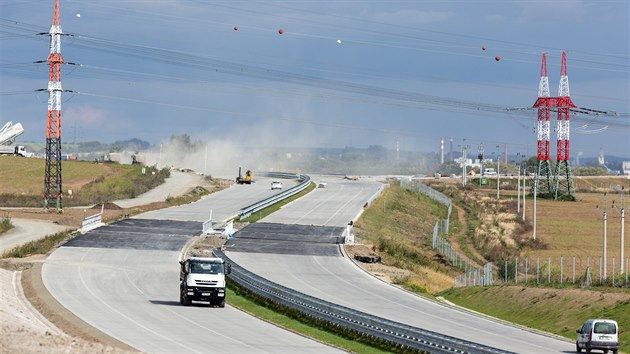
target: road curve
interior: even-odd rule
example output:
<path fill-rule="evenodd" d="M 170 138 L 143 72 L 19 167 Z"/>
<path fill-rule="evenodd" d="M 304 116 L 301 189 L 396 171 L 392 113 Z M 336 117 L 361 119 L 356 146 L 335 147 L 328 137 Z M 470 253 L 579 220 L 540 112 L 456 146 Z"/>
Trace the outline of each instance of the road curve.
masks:
<path fill-rule="evenodd" d="M 467 340 L 519 353 L 563 352 L 570 351 L 573 347 L 571 343 L 546 336 L 537 334 L 442 305 L 411 294 L 381 281 L 369 275 L 338 253 L 336 256 L 308 255 L 287 254 L 284 248 L 281 254 L 274 252 L 263 253 L 247 252 L 238 252 L 238 242 L 234 248 L 228 248 L 227 254 L 233 261 L 263 277 L 285 286 L 319 298 L 382 317 Z M 330 217 L 339 212 L 339 199 L 349 200 L 354 197 L 361 184 L 368 186 L 375 182 L 367 181 L 353 181 L 353 188 L 346 188 L 348 181 L 328 181 L 328 187 L 318 190 L 320 194 L 317 199 L 323 202 L 318 206 L 318 218 L 313 218 L 312 205 L 305 197 L 285 207 L 282 211 L 287 217 L 284 221 L 280 213 L 274 214 L 273 221 L 291 223 L 300 218 L 300 212 L 304 215 L 303 221 L 310 216 L 309 222 L 314 225 L 328 225 Z M 361 203 L 356 203 L 343 211 L 349 215 L 356 214 Z"/>
<path fill-rule="evenodd" d="M 194 353 L 218 352 L 241 353 L 331 353 L 339 350 L 284 330 L 228 306 L 224 309 L 201 306 L 186 307 L 179 305 L 179 251 L 190 238 L 201 231 L 201 221 L 207 219 L 212 207 L 216 221 L 231 216 L 240 208 L 257 201 L 272 193 L 267 183 L 260 182 L 249 186 L 236 186 L 208 196 L 199 202 L 165 210 L 148 213 L 91 231 L 83 237 L 75 239 L 57 250 L 47 258 L 42 270 L 42 278 L 47 289 L 59 302 L 83 320 L 107 334 L 144 352 L 157 353 L 189 352 Z"/>
<path fill-rule="evenodd" d="M 157 210 L 145 213 L 135 216 L 136 218 L 170 220 L 196 221 L 205 222 L 210 216 L 212 210 L 213 221 L 218 222 L 223 221 L 236 215 L 239 209 L 264 199 L 281 192 L 278 190 L 271 190 L 270 185 L 272 179 L 266 178 L 258 178 L 256 182 L 250 185 L 234 185 L 227 189 L 208 195 L 196 202 L 184 205 Z M 285 182 L 285 189 L 290 186 L 292 182 Z"/>
<path fill-rule="evenodd" d="M 13 228 L 0 237 L 0 254 L 1 254 L 25 243 L 36 240 L 55 233 L 65 231 L 70 229 L 70 227 L 57 224 L 49 221 L 32 219 L 11 218 L 11 223 L 15 226 Z"/>

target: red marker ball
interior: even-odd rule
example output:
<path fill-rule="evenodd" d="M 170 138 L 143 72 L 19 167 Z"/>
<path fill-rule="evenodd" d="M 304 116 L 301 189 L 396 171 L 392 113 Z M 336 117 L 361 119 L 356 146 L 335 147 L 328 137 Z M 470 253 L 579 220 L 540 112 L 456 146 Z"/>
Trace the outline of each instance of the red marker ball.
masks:
<path fill-rule="evenodd" d="M 495 56 L 495 60 L 498 61 L 502 60 L 501 59 L 501 57 L 499 56 Z"/>
<path fill-rule="evenodd" d="M 234 28 L 234 31 L 236 31 L 238 30 L 238 26 L 234 26 L 233 30 Z"/>
<path fill-rule="evenodd" d="M 284 33 L 284 29 L 279 29 L 278 32 L 279 34 L 283 34 Z"/>

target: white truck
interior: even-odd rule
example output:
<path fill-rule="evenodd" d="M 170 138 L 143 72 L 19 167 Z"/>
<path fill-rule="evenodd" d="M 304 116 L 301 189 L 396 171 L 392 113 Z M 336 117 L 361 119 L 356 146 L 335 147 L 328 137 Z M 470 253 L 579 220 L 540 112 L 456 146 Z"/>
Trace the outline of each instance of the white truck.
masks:
<path fill-rule="evenodd" d="M 26 157 L 32 157 L 34 153 L 28 152 L 26 151 L 24 146 L 12 145 L 0 145 L 0 154 L 3 155 L 10 155 Z"/>
<path fill-rule="evenodd" d="M 192 301 L 205 301 L 209 302 L 211 306 L 215 305 L 221 307 L 225 307 L 225 288 L 226 286 L 225 275 L 231 273 L 231 265 L 220 258 L 198 257 L 191 257 L 180 262 L 180 304 L 187 306 L 191 305 Z"/>

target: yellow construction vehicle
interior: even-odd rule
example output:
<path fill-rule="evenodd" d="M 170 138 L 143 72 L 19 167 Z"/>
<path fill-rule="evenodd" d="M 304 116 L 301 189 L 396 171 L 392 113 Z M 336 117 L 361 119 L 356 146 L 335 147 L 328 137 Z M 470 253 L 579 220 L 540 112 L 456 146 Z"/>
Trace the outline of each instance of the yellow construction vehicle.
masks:
<path fill-rule="evenodd" d="M 238 176 L 236 179 L 236 183 L 239 184 L 251 184 L 252 182 L 252 174 L 251 170 L 247 170 L 245 173 L 245 177 L 243 179 L 242 174 L 242 170 L 239 166 L 239 171 Z"/>

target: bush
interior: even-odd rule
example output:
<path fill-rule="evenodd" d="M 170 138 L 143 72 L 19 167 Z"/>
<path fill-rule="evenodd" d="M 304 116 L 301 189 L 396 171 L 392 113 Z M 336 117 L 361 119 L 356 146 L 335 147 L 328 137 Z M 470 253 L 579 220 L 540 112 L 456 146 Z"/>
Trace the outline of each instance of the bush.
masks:
<path fill-rule="evenodd" d="M 7 216 L 7 217 L 2 218 L 0 221 L 0 234 L 6 232 L 14 227 L 14 226 L 11 222 L 11 218 Z"/>

